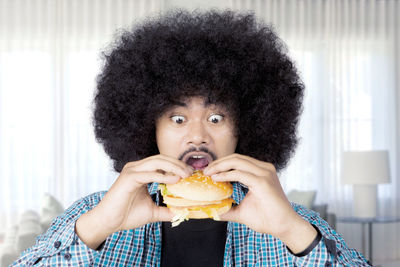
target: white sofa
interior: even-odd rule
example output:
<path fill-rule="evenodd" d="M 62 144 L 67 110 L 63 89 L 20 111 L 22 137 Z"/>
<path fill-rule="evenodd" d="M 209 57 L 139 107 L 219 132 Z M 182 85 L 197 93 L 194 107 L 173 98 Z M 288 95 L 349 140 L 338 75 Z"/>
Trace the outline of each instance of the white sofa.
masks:
<path fill-rule="evenodd" d="M 62 204 L 59 201 L 49 194 L 45 194 L 42 198 L 42 204 L 39 213 L 33 210 L 28 210 L 20 214 L 18 221 L 5 232 L 3 243 L 0 247 L 0 267 L 6 267 L 13 263 L 23 251 L 35 244 L 36 237 L 46 231 L 50 225 L 53 219 L 64 211 Z"/>

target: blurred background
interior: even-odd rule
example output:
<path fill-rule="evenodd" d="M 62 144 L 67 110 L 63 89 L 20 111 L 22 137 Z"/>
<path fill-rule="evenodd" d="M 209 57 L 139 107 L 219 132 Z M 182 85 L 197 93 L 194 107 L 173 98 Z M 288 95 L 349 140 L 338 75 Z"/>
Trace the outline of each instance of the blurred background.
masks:
<path fill-rule="evenodd" d="M 361 223 L 347 223 L 342 218 L 352 217 L 353 187 L 343 183 L 341 178 L 342 152 L 352 150 L 388 150 L 390 166 L 390 182 L 378 186 L 378 218 L 394 218 L 393 223 L 373 223 L 373 259 L 384 266 L 399 266 L 400 262 L 400 220 L 395 221 L 400 215 L 400 170 L 397 164 L 400 151 L 400 2 L 395 0 L 211 0 L 194 1 L 173 0 L 0 0 L 0 246 L 14 242 L 23 216 L 40 220 L 47 214 L 65 209 L 78 199 L 98 190 L 107 190 L 118 176 L 100 145 L 96 143 L 91 124 L 91 108 L 96 76 L 101 66 L 100 55 L 120 29 L 129 27 L 145 18 L 176 7 L 186 8 L 190 10 L 216 8 L 255 12 L 259 19 L 274 26 L 280 37 L 286 42 L 289 54 L 295 61 L 306 86 L 304 108 L 299 128 L 300 144 L 288 167 L 279 175 L 286 193 L 297 192 L 297 199 L 311 198 L 307 205 L 325 207 L 325 212 L 334 215 L 333 225 L 350 246 L 366 253 L 362 240 L 369 241 Z"/>

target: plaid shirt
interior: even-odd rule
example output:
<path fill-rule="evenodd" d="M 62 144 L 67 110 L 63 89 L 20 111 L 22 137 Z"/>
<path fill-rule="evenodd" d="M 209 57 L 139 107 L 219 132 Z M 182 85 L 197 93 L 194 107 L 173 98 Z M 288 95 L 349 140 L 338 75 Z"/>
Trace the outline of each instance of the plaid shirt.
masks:
<path fill-rule="evenodd" d="M 107 192 L 97 192 L 77 201 L 64 213 L 55 219 L 46 233 L 37 237 L 36 244 L 32 247 L 23 252 L 21 256 L 12 266 L 28 266 L 36 264 L 35 266 L 84 266 L 88 265 L 101 266 L 160 266 L 161 250 L 161 222 L 151 223 L 136 229 L 115 232 L 107 238 L 101 249 L 93 250 L 87 247 L 77 236 L 74 229 L 76 220 L 83 214 L 90 210 L 98 204 Z M 291 204 L 296 212 L 319 229 L 323 237 L 316 247 L 307 256 L 297 257 L 292 254 L 282 241 L 270 235 L 257 232 L 240 223 L 228 222 L 227 231 L 227 237 L 224 256 L 224 266 L 369 266 L 364 257 L 353 249 L 348 248 L 341 236 L 336 233 L 333 229 L 314 212 L 296 204 Z M 233 199 L 238 203 L 243 199 L 247 191 L 245 187 L 238 183 L 234 183 Z M 157 183 L 148 185 L 149 192 L 158 205 Z"/>

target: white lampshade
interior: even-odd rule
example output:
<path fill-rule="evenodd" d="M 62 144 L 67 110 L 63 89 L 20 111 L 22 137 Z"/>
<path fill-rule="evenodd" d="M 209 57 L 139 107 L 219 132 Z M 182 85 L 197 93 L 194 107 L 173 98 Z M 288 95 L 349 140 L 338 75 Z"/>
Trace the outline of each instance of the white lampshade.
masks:
<path fill-rule="evenodd" d="M 343 153 L 342 172 L 342 180 L 344 184 L 357 184 L 368 185 L 386 183 L 390 183 L 389 157 L 388 152 L 389 151 L 377 150 L 375 151 L 348 151 Z"/>

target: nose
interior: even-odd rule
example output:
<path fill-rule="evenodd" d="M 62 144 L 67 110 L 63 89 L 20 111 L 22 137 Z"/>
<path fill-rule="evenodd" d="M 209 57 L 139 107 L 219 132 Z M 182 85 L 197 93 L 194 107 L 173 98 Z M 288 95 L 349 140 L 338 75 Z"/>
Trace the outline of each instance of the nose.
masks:
<path fill-rule="evenodd" d="M 192 121 L 189 125 L 187 133 L 187 142 L 188 144 L 199 145 L 209 144 L 210 140 L 210 136 L 208 130 L 204 124 L 200 121 Z"/>

